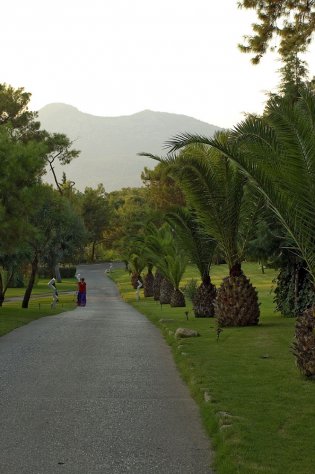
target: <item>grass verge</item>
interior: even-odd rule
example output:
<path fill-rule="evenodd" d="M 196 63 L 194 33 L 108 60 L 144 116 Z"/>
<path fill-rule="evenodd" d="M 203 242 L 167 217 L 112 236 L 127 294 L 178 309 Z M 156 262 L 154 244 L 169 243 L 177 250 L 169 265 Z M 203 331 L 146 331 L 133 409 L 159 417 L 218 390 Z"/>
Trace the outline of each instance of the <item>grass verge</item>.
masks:
<path fill-rule="evenodd" d="M 282 317 L 273 310 L 272 280 L 275 272 L 269 270 L 263 275 L 256 264 L 244 264 L 244 270 L 258 290 L 261 304 L 261 317 L 259 326 L 244 328 L 224 328 L 218 340 L 214 319 L 197 319 L 193 317 L 191 304 L 184 308 L 178 309 L 167 306 L 162 307 L 151 298 L 136 300 L 135 291 L 131 288 L 129 275 L 122 270 L 116 270 L 110 275 L 116 282 L 125 301 L 131 304 L 160 328 L 165 338 L 170 345 L 178 368 L 200 408 L 202 420 L 211 439 L 215 453 L 214 467 L 218 474 L 250 474 L 259 473 L 282 474 L 313 474 L 315 465 L 314 442 L 315 435 L 314 408 L 315 382 L 302 378 L 298 371 L 290 348 L 294 332 L 294 320 Z M 202 337 L 176 340 L 174 334 L 177 327 L 187 327 L 198 330 Z M 212 281 L 218 284 L 227 273 L 226 265 L 212 267 Z M 184 279 L 199 278 L 193 267 L 189 267 Z M 174 321 L 160 322 L 161 319 L 171 319 Z M 188 311 L 188 321 L 184 311 Z"/>
<path fill-rule="evenodd" d="M 53 315 L 76 308 L 76 299 L 75 295 L 76 283 L 76 279 L 65 279 L 62 284 L 57 284 L 59 295 L 59 302 L 55 308 L 51 308 L 52 296 L 45 297 L 44 294 L 51 293 L 47 285 L 48 280 L 39 280 L 32 293 L 32 297 L 29 303 L 29 307 L 26 309 L 21 308 L 21 300 L 5 301 L 4 305 L 0 308 L 0 336 L 1 336 L 21 326 L 42 317 Z M 6 298 L 22 298 L 26 288 L 8 289 Z M 71 294 L 62 294 L 62 291 L 71 291 Z"/>

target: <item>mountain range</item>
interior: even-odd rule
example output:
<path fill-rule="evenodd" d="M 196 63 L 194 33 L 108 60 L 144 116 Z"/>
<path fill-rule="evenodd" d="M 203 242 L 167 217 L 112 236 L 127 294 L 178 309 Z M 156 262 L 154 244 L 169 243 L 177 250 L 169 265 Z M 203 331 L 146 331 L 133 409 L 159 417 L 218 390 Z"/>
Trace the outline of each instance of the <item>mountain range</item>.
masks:
<path fill-rule="evenodd" d="M 145 152 L 161 155 L 165 155 L 164 143 L 169 139 L 180 133 L 188 132 L 211 136 L 220 128 L 188 116 L 169 113 L 146 110 L 128 116 L 108 117 L 96 116 L 82 112 L 73 106 L 61 103 L 51 103 L 39 110 L 39 119 L 42 128 L 50 132 L 56 132 L 65 133 L 73 142 L 73 148 L 81 151 L 80 155 L 68 165 L 64 166 L 56 165 L 55 169 L 60 180 L 64 170 L 68 179 L 75 182 L 75 187 L 82 191 L 86 186 L 93 187 L 100 183 L 104 184 L 105 190 L 108 192 L 126 187 L 137 187 L 142 185 L 140 174 L 144 167 L 153 168 L 157 163 L 145 157 L 139 157 L 136 153 Z M 45 180 L 52 183 L 52 177 L 48 171 Z"/>

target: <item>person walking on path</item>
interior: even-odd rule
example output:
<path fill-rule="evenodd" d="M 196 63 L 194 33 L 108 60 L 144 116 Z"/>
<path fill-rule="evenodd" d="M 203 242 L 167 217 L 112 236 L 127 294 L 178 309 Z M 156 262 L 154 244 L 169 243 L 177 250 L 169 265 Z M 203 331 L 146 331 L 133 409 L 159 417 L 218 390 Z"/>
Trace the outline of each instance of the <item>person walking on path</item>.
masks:
<path fill-rule="evenodd" d="M 86 283 L 84 278 L 80 278 L 80 279 L 78 282 L 78 290 L 77 301 L 77 305 L 82 307 L 86 306 Z"/>

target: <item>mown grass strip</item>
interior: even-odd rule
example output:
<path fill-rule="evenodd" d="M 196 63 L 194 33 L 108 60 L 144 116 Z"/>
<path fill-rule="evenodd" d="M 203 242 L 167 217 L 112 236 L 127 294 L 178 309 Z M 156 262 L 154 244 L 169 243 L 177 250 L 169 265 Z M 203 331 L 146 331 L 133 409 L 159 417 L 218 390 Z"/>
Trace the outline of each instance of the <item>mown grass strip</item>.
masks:
<path fill-rule="evenodd" d="M 51 296 L 44 297 L 40 295 L 51 293 L 47 285 L 48 280 L 39 281 L 33 293 L 27 309 L 21 308 L 21 300 L 5 301 L 2 307 L 0 307 L 0 336 L 1 336 L 25 324 L 42 317 L 55 315 L 65 311 L 71 310 L 76 307 L 76 299 L 75 295 L 76 283 L 75 279 L 69 279 L 60 284 L 57 285 L 59 292 L 59 302 L 55 308 L 51 308 L 52 298 Z M 11 298 L 22 297 L 26 289 L 16 288 L 8 290 L 6 297 Z M 71 291 L 71 294 L 62 294 L 61 291 Z"/>
<path fill-rule="evenodd" d="M 268 269 L 264 276 L 256 264 L 245 264 L 244 269 L 258 290 L 261 303 L 261 321 L 258 327 L 224 329 L 217 340 L 216 325 L 214 319 L 197 319 L 193 317 L 191 307 L 177 309 L 166 306 L 162 307 L 151 298 L 136 300 L 136 294 L 130 285 L 130 276 L 122 270 L 113 272 L 111 276 L 117 283 L 124 299 L 145 315 L 162 330 L 164 337 L 171 346 L 176 363 L 193 396 L 199 405 L 204 424 L 213 444 L 215 455 L 214 466 L 218 474 L 252 474 L 256 473 L 287 474 L 313 474 L 315 463 L 314 443 L 315 435 L 314 413 L 315 383 L 305 379 L 299 374 L 290 348 L 293 338 L 295 320 L 282 317 L 274 311 L 272 291 L 274 272 Z M 173 336 L 177 327 L 188 327 L 199 331 L 202 337 L 177 340 Z M 225 265 L 212 268 L 212 279 L 217 285 L 228 272 Z M 190 266 L 185 278 L 197 278 L 197 272 Z M 162 319 L 175 319 L 169 322 L 158 322 Z M 189 310 L 188 321 L 184 313 Z"/>

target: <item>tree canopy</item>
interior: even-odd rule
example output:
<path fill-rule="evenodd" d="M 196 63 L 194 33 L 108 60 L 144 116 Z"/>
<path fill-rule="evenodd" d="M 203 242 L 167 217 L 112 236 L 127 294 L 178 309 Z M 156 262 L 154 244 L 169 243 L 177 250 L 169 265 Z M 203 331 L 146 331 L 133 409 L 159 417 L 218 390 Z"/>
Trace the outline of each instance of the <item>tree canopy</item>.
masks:
<path fill-rule="evenodd" d="M 268 49 L 274 50 L 277 49 L 282 59 L 286 59 L 294 52 L 305 52 L 312 39 L 312 35 L 315 29 L 315 0 L 243 0 L 238 2 L 238 7 L 246 9 L 251 9 L 256 11 L 258 22 L 252 25 L 253 35 L 244 37 L 246 43 L 239 45 L 242 52 L 254 54 L 251 60 L 253 64 L 258 64 Z M 277 36 L 279 39 L 279 47 L 271 46 L 272 42 Z"/>

